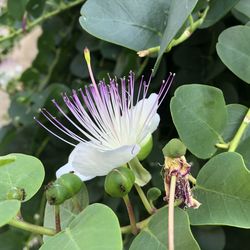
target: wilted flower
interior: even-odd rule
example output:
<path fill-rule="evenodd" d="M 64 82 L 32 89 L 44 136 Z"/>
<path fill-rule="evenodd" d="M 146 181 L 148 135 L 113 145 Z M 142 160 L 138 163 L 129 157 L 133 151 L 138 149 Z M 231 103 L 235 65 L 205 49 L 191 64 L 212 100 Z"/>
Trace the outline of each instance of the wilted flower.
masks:
<path fill-rule="evenodd" d="M 170 189 L 171 178 L 172 176 L 176 176 L 176 178 L 175 199 L 181 201 L 183 205 L 187 207 L 198 208 L 202 204 L 194 198 L 193 195 L 189 182 L 189 176 L 191 168 L 191 166 L 186 160 L 185 156 L 183 154 L 183 156 L 175 158 L 173 158 L 165 156 L 164 180 L 164 181 L 166 196 L 164 199 L 168 201 L 169 197 Z"/>
<path fill-rule="evenodd" d="M 109 85 L 102 81 L 96 84 L 90 64 L 90 58 L 88 50 L 85 49 L 85 55 L 92 83 L 92 84 L 78 91 L 72 90 L 72 96 L 68 96 L 65 92 L 62 96 L 65 103 L 70 112 L 75 118 L 74 120 L 70 118 L 58 104 L 54 99 L 53 104 L 68 121 L 72 125 L 80 132 L 77 134 L 64 125 L 55 117 L 46 110 L 42 108 L 41 113 L 59 130 L 76 141 L 76 144 L 69 141 L 61 137 L 50 130 L 37 120 L 43 127 L 62 140 L 74 146 L 74 148 L 69 157 L 67 164 L 60 168 L 57 172 L 57 177 L 72 170 L 83 180 L 88 180 L 98 176 L 103 176 L 108 174 L 111 170 L 128 162 L 138 154 L 140 150 L 140 144 L 147 136 L 155 131 L 159 123 L 160 119 L 157 110 L 163 99 L 167 93 L 173 79 L 172 73 L 167 80 L 163 82 L 158 94 L 153 93 L 146 97 L 149 87 L 151 81 L 147 82 L 142 78 L 137 89 L 135 89 L 135 77 L 132 71 L 127 78 L 118 79 L 109 79 Z"/>

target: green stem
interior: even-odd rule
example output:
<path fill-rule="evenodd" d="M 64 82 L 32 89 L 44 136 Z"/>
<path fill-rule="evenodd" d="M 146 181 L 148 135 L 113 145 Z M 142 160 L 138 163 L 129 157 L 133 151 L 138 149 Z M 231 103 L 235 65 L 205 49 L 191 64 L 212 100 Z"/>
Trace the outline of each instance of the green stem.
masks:
<path fill-rule="evenodd" d="M 190 26 L 187 27 L 184 31 L 177 39 L 173 39 L 169 44 L 165 52 L 168 53 L 173 47 L 178 45 L 188 39 L 198 27 L 200 27 L 204 21 L 209 9 L 209 6 L 206 7 L 206 8 L 200 16 L 200 18 L 194 22 L 192 15 L 189 15 L 189 18 Z M 160 46 L 156 46 L 156 47 L 149 48 L 145 50 L 137 52 L 137 54 L 141 57 L 147 56 L 151 54 L 156 53 L 160 51 Z"/>
<path fill-rule="evenodd" d="M 217 143 L 216 146 L 218 148 L 224 149 L 228 149 L 230 144 L 228 143 Z"/>
<path fill-rule="evenodd" d="M 246 115 L 243 120 L 243 121 L 240 126 L 234 137 L 230 143 L 230 145 L 228 151 L 229 152 L 234 152 L 238 146 L 240 142 L 241 138 L 243 135 L 250 122 L 250 109 L 248 109 L 248 111 Z"/>
<path fill-rule="evenodd" d="M 149 222 L 153 215 L 150 215 L 149 217 L 137 223 L 136 224 L 137 229 L 140 230 L 141 230 L 147 226 Z M 122 233 L 122 234 L 126 234 L 131 233 L 131 225 L 126 225 L 128 226 L 124 226 L 120 228 Z M 175 207 L 180 205 L 181 203 L 182 205 L 182 201 L 180 200 L 175 200 L 174 205 Z"/>
<path fill-rule="evenodd" d="M 128 195 L 125 195 L 123 198 L 124 202 L 126 206 L 129 217 L 131 228 L 132 233 L 135 235 L 138 233 L 138 229 L 137 229 L 135 217 L 134 213 L 133 208 Z"/>
<path fill-rule="evenodd" d="M 170 187 L 169 197 L 168 212 L 168 250 L 174 250 L 174 206 L 175 196 L 176 180 L 176 176 L 172 175 L 174 176 L 171 176 Z"/>
<path fill-rule="evenodd" d="M 188 175 L 188 178 L 191 183 L 195 185 L 196 185 L 196 180 L 192 175 Z"/>
<path fill-rule="evenodd" d="M 145 50 L 139 51 L 137 53 L 139 57 L 143 57 L 147 56 L 151 54 L 157 53 L 160 49 L 160 46 L 155 46 L 157 47 L 152 47 Z"/>
<path fill-rule="evenodd" d="M 56 234 L 56 231 L 52 229 L 28 223 L 28 222 L 18 220 L 14 219 L 7 223 L 10 225 L 16 227 L 20 229 L 22 229 L 33 233 L 45 235 L 52 236 Z"/>
<path fill-rule="evenodd" d="M 39 158 L 42 152 L 43 152 L 47 145 L 50 140 L 50 137 L 46 137 L 42 142 L 41 144 L 35 153 L 35 155 L 38 159 Z"/>
<path fill-rule="evenodd" d="M 149 60 L 149 57 L 146 57 L 140 66 L 140 67 L 136 75 L 136 79 L 138 79 L 142 74 L 142 73 L 147 65 Z"/>
<path fill-rule="evenodd" d="M 141 230 L 147 226 L 152 216 L 150 216 L 144 220 L 137 223 L 136 224 L 136 228 L 140 230 Z M 132 232 L 132 228 L 131 225 L 129 225 L 121 227 L 121 230 L 122 234 L 127 234 Z"/>
<path fill-rule="evenodd" d="M 190 14 L 188 18 L 189 20 L 190 26 L 190 30 L 193 31 L 194 31 L 194 23 L 193 16 Z"/>
<path fill-rule="evenodd" d="M 38 18 L 34 21 L 28 24 L 27 23 L 26 30 L 30 30 L 31 29 L 35 26 L 48 19 L 54 16 L 59 14 L 60 13 L 77 5 L 85 1 L 86 0 L 80 0 L 73 2 L 66 5 L 67 4 L 62 5 L 60 8 L 60 6 L 55 10 L 45 14 Z M 0 43 L 13 38 L 23 33 L 23 29 L 21 28 L 19 29 L 7 36 L 0 39 Z"/>
<path fill-rule="evenodd" d="M 147 198 L 142 189 L 139 185 L 135 183 L 134 185 L 140 197 L 145 208 L 149 214 L 153 214 L 155 211 L 150 204 Z"/>
<path fill-rule="evenodd" d="M 44 88 L 48 83 L 52 75 L 53 71 L 56 66 L 58 62 L 60 57 L 61 49 L 56 49 L 55 54 L 55 56 L 52 63 L 51 63 L 47 74 L 46 75 L 46 76 L 43 81 L 41 81 L 40 85 L 39 83 L 38 91 L 42 91 Z"/>

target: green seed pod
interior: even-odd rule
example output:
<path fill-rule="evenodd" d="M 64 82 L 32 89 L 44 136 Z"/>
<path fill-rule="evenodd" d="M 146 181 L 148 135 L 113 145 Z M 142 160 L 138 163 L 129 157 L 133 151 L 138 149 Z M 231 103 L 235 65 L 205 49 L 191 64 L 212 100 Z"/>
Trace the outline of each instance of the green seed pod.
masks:
<path fill-rule="evenodd" d="M 67 192 L 67 198 L 70 198 L 79 192 L 82 186 L 82 180 L 76 175 L 72 173 L 68 173 L 59 177 L 55 182 L 56 183 L 60 185 L 61 185 L 66 188 Z"/>
<path fill-rule="evenodd" d="M 157 200 L 161 195 L 161 190 L 155 187 L 151 188 L 147 191 L 147 196 L 148 200 L 153 201 Z"/>
<path fill-rule="evenodd" d="M 165 146 L 162 150 L 162 151 L 164 155 L 165 156 L 173 158 L 177 158 L 182 156 L 186 154 L 186 147 L 179 139 L 175 138 L 171 140 L 165 145 Z"/>
<path fill-rule="evenodd" d="M 133 186 L 135 179 L 134 173 L 129 168 L 125 167 L 114 168 L 106 177 L 105 180 L 105 185 L 104 183 L 105 190 L 110 196 L 115 197 L 123 197 L 128 194 Z"/>
<path fill-rule="evenodd" d="M 140 145 L 141 147 L 141 149 L 137 155 L 137 158 L 141 161 L 145 159 L 150 153 L 152 151 L 153 145 L 153 139 L 151 134 L 148 134 L 146 138 L 144 139 Z"/>
<path fill-rule="evenodd" d="M 22 188 L 14 187 L 12 188 L 7 192 L 6 197 L 8 200 L 12 200 L 13 199 L 23 201 L 25 198 L 26 194 L 24 189 Z"/>
<path fill-rule="evenodd" d="M 68 193 L 67 189 L 63 186 L 59 184 L 54 182 L 54 183 L 49 184 L 46 188 L 46 195 L 47 201 L 48 201 L 50 205 L 59 205 L 63 203 L 64 201 L 68 199 Z"/>

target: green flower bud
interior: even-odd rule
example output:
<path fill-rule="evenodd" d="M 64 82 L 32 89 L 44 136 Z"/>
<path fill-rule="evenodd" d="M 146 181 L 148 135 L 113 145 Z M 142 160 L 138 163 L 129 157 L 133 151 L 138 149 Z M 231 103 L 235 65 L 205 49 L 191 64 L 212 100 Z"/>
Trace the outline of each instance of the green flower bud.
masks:
<path fill-rule="evenodd" d="M 186 147 L 179 139 L 175 138 L 171 140 L 165 145 L 165 146 L 162 150 L 162 151 L 164 155 L 165 156 L 173 158 L 177 158 L 182 156 L 186 154 Z"/>
<path fill-rule="evenodd" d="M 144 138 L 144 139 L 140 145 L 141 147 L 141 149 L 137 155 L 137 158 L 141 161 L 145 159 L 150 153 L 152 151 L 153 145 L 153 139 L 151 134 L 148 134 L 146 138 Z"/>
<path fill-rule="evenodd" d="M 12 200 L 13 199 L 23 201 L 25 198 L 26 194 L 24 189 L 22 188 L 14 187 L 12 188 L 7 192 L 6 197 L 8 200 Z"/>
<path fill-rule="evenodd" d="M 151 188 L 147 191 L 147 196 L 148 200 L 153 201 L 157 200 L 161 195 L 161 190 L 155 187 Z"/>
<path fill-rule="evenodd" d="M 61 185 L 66 188 L 67 192 L 67 198 L 70 198 L 79 192 L 82 186 L 82 180 L 76 175 L 72 173 L 68 173 L 59 177 L 55 182 L 56 183 L 60 185 Z"/>
<path fill-rule="evenodd" d="M 105 190 L 110 196 L 115 197 L 123 197 L 128 194 L 133 186 L 135 179 L 134 173 L 129 168 L 125 167 L 114 168 L 106 177 L 105 180 L 105 185 L 104 183 Z"/>
<path fill-rule="evenodd" d="M 50 205 L 59 205 L 63 203 L 64 201 L 68 199 L 68 193 L 67 189 L 63 186 L 57 183 L 50 183 L 46 188 L 46 195 L 47 201 L 48 201 Z"/>

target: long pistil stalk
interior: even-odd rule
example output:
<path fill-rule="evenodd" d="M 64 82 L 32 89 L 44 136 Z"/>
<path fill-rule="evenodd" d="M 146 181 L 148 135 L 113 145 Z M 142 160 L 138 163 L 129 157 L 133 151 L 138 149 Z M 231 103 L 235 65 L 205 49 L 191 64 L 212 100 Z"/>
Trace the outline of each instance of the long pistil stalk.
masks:
<path fill-rule="evenodd" d="M 168 250 L 174 250 L 174 206 L 175 196 L 176 180 L 176 176 L 174 175 L 171 176 L 170 187 L 169 198 L 168 215 Z"/>

